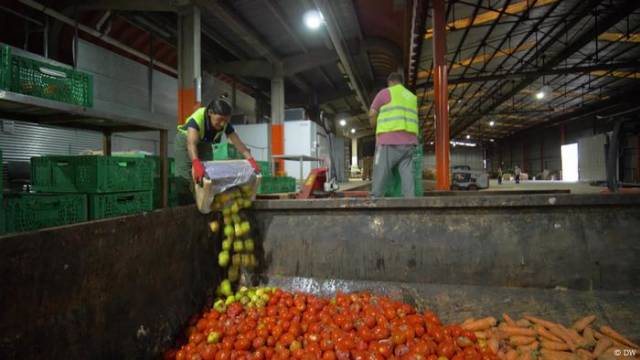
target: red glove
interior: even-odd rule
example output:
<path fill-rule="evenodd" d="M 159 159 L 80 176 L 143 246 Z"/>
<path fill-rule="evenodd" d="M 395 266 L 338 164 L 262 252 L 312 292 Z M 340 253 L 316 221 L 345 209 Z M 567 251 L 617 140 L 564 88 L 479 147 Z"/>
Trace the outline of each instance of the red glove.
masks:
<path fill-rule="evenodd" d="M 205 175 L 205 171 L 204 167 L 202 163 L 199 159 L 194 159 L 192 162 L 192 173 L 193 179 L 195 183 L 200 183 Z"/>
<path fill-rule="evenodd" d="M 256 173 L 261 173 L 261 169 L 259 165 L 257 163 L 253 157 L 252 157 L 248 159 L 247 159 L 253 168 Z"/>

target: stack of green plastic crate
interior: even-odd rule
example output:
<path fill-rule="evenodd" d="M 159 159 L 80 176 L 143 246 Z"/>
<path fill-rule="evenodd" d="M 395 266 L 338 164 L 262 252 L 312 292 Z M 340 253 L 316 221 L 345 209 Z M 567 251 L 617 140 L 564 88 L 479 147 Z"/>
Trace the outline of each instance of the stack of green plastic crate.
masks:
<path fill-rule="evenodd" d="M 3 173 L 4 175 L 3 168 L 3 162 L 2 151 L 0 148 L 0 235 L 4 234 L 5 232 L 5 221 L 4 198 L 3 200 L 4 192 L 4 184 L 3 177 L 4 179 Z"/>
<path fill-rule="evenodd" d="M 11 69 L 11 50 L 8 46 L 4 45 L 0 45 L 0 89 L 8 89 L 9 85 Z"/>
<path fill-rule="evenodd" d="M 260 183 L 257 193 L 260 194 L 286 193 L 295 192 L 296 188 L 296 182 L 295 178 L 286 176 L 263 176 Z"/>
<path fill-rule="evenodd" d="M 48 194 L 24 193 L 22 194 L 9 194 L 4 201 L 4 208 L 6 223 L 6 233 L 27 231 L 82 222 L 87 220 L 87 196 L 83 194 Z"/>
<path fill-rule="evenodd" d="M 268 161 L 256 161 L 256 162 L 259 166 L 261 168 L 261 172 L 263 176 L 272 176 L 271 165 L 272 164 Z"/>
<path fill-rule="evenodd" d="M 3 46 L 0 50 L 0 88 L 19 93 L 85 107 L 93 107 L 93 79 L 91 75 L 86 73 L 40 61 L 12 54 L 9 47 Z"/>
<path fill-rule="evenodd" d="M 153 191 L 153 207 L 156 209 L 161 207 L 161 185 L 160 162 L 160 156 L 150 156 L 146 156 L 153 161 L 154 167 L 154 179 L 152 193 Z M 174 158 L 169 158 L 168 163 L 169 167 L 168 172 L 168 205 L 171 207 L 177 206 L 178 201 L 176 187 L 176 182 L 175 173 L 176 171 Z"/>
<path fill-rule="evenodd" d="M 417 144 L 412 160 L 413 166 L 413 174 L 415 186 L 415 196 L 423 196 L 422 168 L 423 162 L 423 148 L 421 144 Z M 402 197 L 401 178 L 396 167 L 392 172 L 392 177 L 387 182 L 386 186 L 385 197 Z"/>
<path fill-rule="evenodd" d="M 152 159 L 131 157 L 91 156 L 46 156 L 31 158 L 32 174 L 32 187 L 34 191 L 46 193 L 75 193 L 86 194 L 88 199 L 88 218 L 92 220 L 138 213 L 153 210 L 154 163 Z"/>
<path fill-rule="evenodd" d="M 233 160 L 244 159 L 243 155 L 241 154 L 233 144 L 226 142 L 215 144 L 213 146 L 213 160 Z"/>

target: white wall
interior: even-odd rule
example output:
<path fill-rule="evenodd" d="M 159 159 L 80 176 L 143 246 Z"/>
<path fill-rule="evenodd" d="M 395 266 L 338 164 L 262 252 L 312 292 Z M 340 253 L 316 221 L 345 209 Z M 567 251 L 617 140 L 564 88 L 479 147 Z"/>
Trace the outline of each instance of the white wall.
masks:
<path fill-rule="evenodd" d="M 236 132 L 246 146 L 250 149 L 252 154 L 256 160 L 265 161 L 269 161 L 269 155 L 271 146 L 270 131 L 270 124 L 250 124 L 248 125 L 234 125 Z"/>

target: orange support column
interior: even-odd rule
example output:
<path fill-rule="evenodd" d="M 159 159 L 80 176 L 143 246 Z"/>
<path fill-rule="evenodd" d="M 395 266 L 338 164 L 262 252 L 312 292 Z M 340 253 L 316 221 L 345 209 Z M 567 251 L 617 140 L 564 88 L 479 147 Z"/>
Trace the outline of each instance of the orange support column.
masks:
<path fill-rule="evenodd" d="M 178 96 L 177 123 L 182 124 L 186 119 L 190 115 L 200 106 L 201 98 L 201 33 L 200 12 L 197 7 L 193 6 L 181 10 L 178 14 Z"/>
<path fill-rule="evenodd" d="M 271 155 L 284 155 L 284 125 L 281 123 L 277 124 L 271 124 Z M 275 163 L 275 167 L 273 171 L 275 175 L 280 176 L 284 175 L 284 160 L 276 160 Z"/>
<path fill-rule="evenodd" d="M 436 142 L 435 146 L 436 154 L 436 190 L 445 191 L 450 190 L 449 155 L 449 148 L 450 136 L 449 132 L 447 78 L 447 66 L 445 57 L 446 51 L 446 32 L 445 27 L 446 21 L 445 17 L 444 0 L 432 0 L 433 10 L 432 9 L 433 22 L 433 59 L 435 115 L 435 126 Z"/>

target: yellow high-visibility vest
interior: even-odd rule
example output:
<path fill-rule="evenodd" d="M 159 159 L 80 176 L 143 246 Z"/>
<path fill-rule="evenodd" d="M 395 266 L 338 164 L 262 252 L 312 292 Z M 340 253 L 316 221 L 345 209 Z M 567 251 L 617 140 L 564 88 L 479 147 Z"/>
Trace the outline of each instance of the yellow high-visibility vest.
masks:
<path fill-rule="evenodd" d="M 380 108 L 377 120 L 376 134 L 403 131 L 417 135 L 418 133 L 418 123 L 417 100 L 416 96 L 402 85 L 398 84 L 388 88 L 390 93 L 391 101 Z"/>
<path fill-rule="evenodd" d="M 177 130 L 184 135 L 188 135 L 188 129 L 187 124 L 190 119 L 194 119 L 199 128 L 199 138 L 202 142 L 206 134 L 207 125 L 205 122 L 207 118 L 205 115 L 206 107 L 200 107 L 192 114 L 186 119 L 185 123 L 177 126 Z M 217 133 L 215 139 L 212 139 L 214 143 L 219 140 L 226 129 L 226 123 L 225 128 Z"/>

